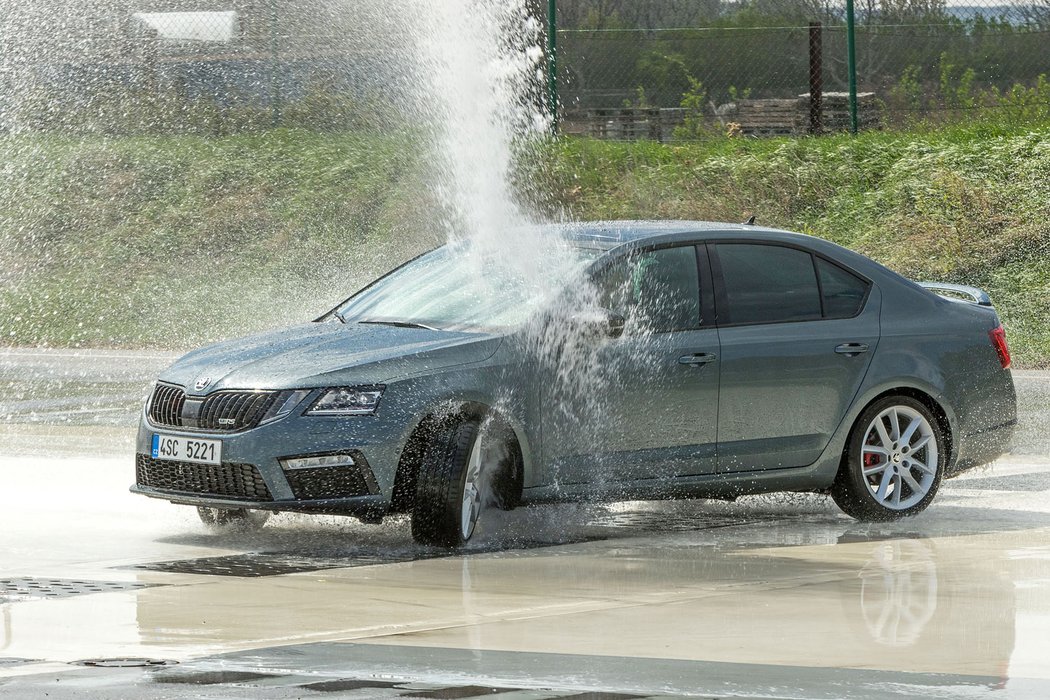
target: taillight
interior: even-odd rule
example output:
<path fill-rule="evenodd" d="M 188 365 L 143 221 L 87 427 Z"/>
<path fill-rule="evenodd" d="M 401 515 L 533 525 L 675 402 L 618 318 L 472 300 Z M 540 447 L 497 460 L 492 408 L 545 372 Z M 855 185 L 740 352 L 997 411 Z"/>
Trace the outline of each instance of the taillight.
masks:
<path fill-rule="evenodd" d="M 1004 369 L 1010 367 L 1011 363 L 1011 357 L 1006 338 L 1004 326 L 1000 325 L 989 331 L 989 336 L 994 347 L 997 353 L 1001 364 Z"/>

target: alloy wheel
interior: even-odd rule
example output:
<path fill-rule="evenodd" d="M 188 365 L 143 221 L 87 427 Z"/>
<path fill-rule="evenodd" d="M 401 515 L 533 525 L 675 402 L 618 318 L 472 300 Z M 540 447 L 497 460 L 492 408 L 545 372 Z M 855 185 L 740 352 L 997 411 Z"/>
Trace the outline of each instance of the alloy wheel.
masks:
<path fill-rule="evenodd" d="M 461 519 L 461 536 L 464 542 L 469 540 L 473 533 L 481 510 L 481 487 L 480 483 L 483 449 L 483 439 L 480 431 L 473 444 L 466 468 L 462 496 Z"/>
<path fill-rule="evenodd" d="M 863 476 L 873 498 L 882 506 L 891 510 L 905 510 L 921 502 L 935 485 L 939 460 L 938 445 L 933 426 L 920 412 L 908 406 L 894 405 L 880 412 L 867 428 L 861 447 L 861 461 Z"/>

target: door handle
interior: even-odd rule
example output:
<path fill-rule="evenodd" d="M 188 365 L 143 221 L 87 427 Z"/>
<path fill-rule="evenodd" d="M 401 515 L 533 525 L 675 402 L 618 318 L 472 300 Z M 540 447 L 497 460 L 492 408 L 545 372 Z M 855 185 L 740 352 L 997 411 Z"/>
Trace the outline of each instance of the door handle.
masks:
<path fill-rule="evenodd" d="M 684 355 L 678 359 L 678 364 L 689 365 L 698 365 L 702 366 L 717 360 L 717 355 L 709 353 L 696 353 L 692 354 Z"/>
<path fill-rule="evenodd" d="M 845 343 L 838 345 L 835 349 L 836 353 L 852 357 L 868 351 L 869 347 L 867 344 L 861 343 Z"/>

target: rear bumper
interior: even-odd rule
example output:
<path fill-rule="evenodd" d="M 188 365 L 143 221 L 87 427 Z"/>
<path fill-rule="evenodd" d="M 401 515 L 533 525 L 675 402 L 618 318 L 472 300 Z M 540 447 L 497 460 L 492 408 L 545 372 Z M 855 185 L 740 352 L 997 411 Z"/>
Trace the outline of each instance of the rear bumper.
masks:
<path fill-rule="evenodd" d="M 1017 423 L 1016 418 L 1001 424 L 963 436 L 959 439 L 957 458 L 946 476 L 951 477 L 969 469 L 991 462 L 1008 452 Z"/>

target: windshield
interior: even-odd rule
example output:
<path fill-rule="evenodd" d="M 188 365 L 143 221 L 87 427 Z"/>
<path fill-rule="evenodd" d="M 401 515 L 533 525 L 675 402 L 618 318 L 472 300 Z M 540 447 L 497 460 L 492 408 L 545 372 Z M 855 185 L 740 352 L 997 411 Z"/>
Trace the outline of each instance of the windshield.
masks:
<path fill-rule="evenodd" d="M 560 290 L 602 252 L 596 249 L 561 245 L 555 250 L 538 253 L 532 261 L 511 260 L 499 250 L 483 251 L 469 243 L 457 243 L 441 247 L 410 262 L 363 290 L 336 309 L 336 314 L 346 322 L 384 322 L 416 324 L 441 329 L 479 327 L 489 329 L 509 328 L 523 323 L 531 313 Z"/>

